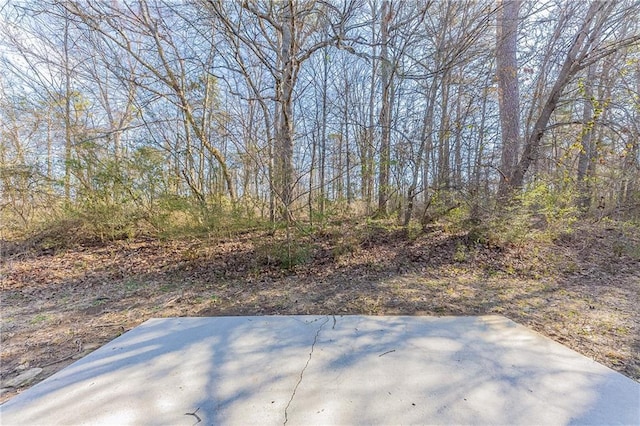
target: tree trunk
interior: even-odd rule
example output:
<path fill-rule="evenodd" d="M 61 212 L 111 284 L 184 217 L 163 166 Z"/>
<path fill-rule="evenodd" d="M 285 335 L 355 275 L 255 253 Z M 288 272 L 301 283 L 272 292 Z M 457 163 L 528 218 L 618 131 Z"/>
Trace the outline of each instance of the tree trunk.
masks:
<path fill-rule="evenodd" d="M 379 168 L 378 205 L 376 216 L 383 217 L 387 215 L 387 207 L 389 195 L 390 153 L 391 100 L 392 83 L 391 70 L 391 66 L 388 53 L 389 32 L 389 26 L 392 15 L 392 11 L 390 7 L 389 2 L 386 0 L 382 2 L 381 13 L 382 17 L 381 26 L 381 76 L 382 92 L 381 107 L 379 119 L 381 130 L 381 138 Z"/>
<path fill-rule="evenodd" d="M 295 59 L 292 55 L 294 48 L 294 39 L 293 34 L 295 30 L 292 1 L 290 0 L 284 3 L 281 21 L 282 34 L 281 32 L 280 61 L 282 65 L 282 75 L 280 83 L 278 99 L 279 119 L 278 128 L 276 134 L 276 177 L 277 187 L 281 201 L 281 214 L 286 223 L 292 221 L 293 179 L 294 172 L 293 165 L 293 110 L 292 106 L 293 96 L 293 88 L 295 76 Z"/>
<path fill-rule="evenodd" d="M 422 167 L 423 160 L 428 163 L 428 158 L 425 158 L 425 150 L 432 145 L 433 120 L 435 103 L 438 91 L 438 85 L 434 80 L 430 88 L 430 93 L 428 98 L 421 130 L 419 148 L 414 160 L 414 167 L 412 181 L 407 191 L 407 203 L 403 225 L 405 228 L 409 226 L 413 211 L 415 202 L 415 198 L 419 191 L 417 192 L 418 178 L 422 172 L 423 175 L 423 187 L 427 185 L 426 181 L 427 175 L 425 168 Z"/>
<path fill-rule="evenodd" d="M 501 174 L 499 188 L 499 197 L 505 197 L 509 192 L 510 183 L 508 179 L 512 174 L 516 164 L 520 143 L 520 116 L 517 55 L 518 16 L 521 3 L 520 0 L 500 0 L 497 18 L 497 30 L 496 57 L 499 109 L 502 147 L 501 152 Z"/>
<path fill-rule="evenodd" d="M 373 146 L 374 148 L 374 129 L 375 121 L 374 116 L 375 96 L 375 92 L 377 65 L 377 62 L 374 58 L 372 65 L 368 107 L 369 116 L 368 117 L 368 124 L 364 132 L 362 144 L 361 169 L 363 197 L 365 201 L 368 214 L 372 208 L 373 196 L 374 170 Z M 376 45 L 373 49 L 375 56 L 376 52 Z"/>
<path fill-rule="evenodd" d="M 64 33 L 63 38 L 64 72 L 65 85 L 64 116 L 65 144 L 65 162 L 64 191 L 65 203 L 69 206 L 71 199 L 71 167 L 73 143 L 72 138 L 72 101 L 71 72 L 69 64 L 69 22 L 68 17 L 65 13 Z"/>
<path fill-rule="evenodd" d="M 351 165 L 350 160 L 351 156 L 349 142 L 349 113 L 348 115 L 349 107 L 349 100 L 348 96 L 350 88 L 349 83 L 347 79 L 345 79 L 344 94 L 344 114 L 343 118 L 344 124 L 344 129 L 343 133 L 345 140 L 346 160 L 345 158 L 346 166 L 346 185 L 347 205 L 351 207 L 352 200 L 353 198 L 351 186 L 351 179 L 350 175 Z"/>
<path fill-rule="evenodd" d="M 319 176 L 320 180 L 319 184 L 320 188 L 320 211 L 321 215 L 324 215 L 325 211 L 326 191 L 325 184 L 326 160 L 326 150 L 327 128 L 327 102 L 328 58 L 327 54 L 323 51 L 323 64 L 322 97 L 322 104 L 321 111 L 322 117 L 320 141 L 320 165 Z"/>
<path fill-rule="evenodd" d="M 449 125 L 450 125 L 448 108 L 449 98 L 450 81 L 449 74 L 445 73 L 442 80 L 441 99 L 441 107 L 440 126 L 438 134 L 438 171 L 437 175 L 438 179 L 437 186 L 440 189 L 449 189 L 450 185 L 450 147 L 449 143 L 450 133 Z"/>
<path fill-rule="evenodd" d="M 584 93 L 582 121 L 582 130 L 580 140 L 580 151 L 578 161 L 577 181 L 578 183 L 578 207 L 585 212 L 589 209 L 591 202 L 591 189 L 589 172 L 590 168 L 590 163 L 595 160 L 595 147 L 593 141 L 594 112 L 593 109 L 593 94 L 592 85 L 595 78 L 596 65 L 592 65 L 588 67 L 587 78 L 584 84 Z"/>

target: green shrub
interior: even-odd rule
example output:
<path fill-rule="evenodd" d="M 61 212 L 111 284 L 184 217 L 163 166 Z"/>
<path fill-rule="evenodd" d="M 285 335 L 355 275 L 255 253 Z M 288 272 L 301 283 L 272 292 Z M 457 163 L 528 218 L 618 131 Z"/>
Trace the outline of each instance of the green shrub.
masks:
<path fill-rule="evenodd" d="M 261 244 L 255 247 L 256 258 L 262 263 L 270 266 L 273 265 L 285 270 L 290 270 L 299 265 L 305 264 L 311 259 L 312 249 L 308 243 L 293 240 L 288 242 L 284 240 L 282 241 L 275 241 Z"/>
<path fill-rule="evenodd" d="M 499 206 L 494 215 L 470 228 L 468 238 L 470 242 L 480 243 L 498 246 L 520 245 L 535 241 L 544 241 L 549 242 L 572 232 L 572 227 L 578 219 L 579 211 L 575 206 L 574 197 L 570 190 L 554 190 L 552 185 L 540 182 L 532 185 L 521 193 L 508 206 Z"/>

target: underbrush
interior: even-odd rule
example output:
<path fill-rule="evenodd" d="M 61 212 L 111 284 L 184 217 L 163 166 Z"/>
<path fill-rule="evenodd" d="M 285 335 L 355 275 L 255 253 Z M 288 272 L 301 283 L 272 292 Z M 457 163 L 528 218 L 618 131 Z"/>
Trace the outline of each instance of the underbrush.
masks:
<path fill-rule="evenodd" d="M 568 193 L 552 192 L 546 184 L 540 184 L 534 186 L 517 197 L 511 204 L 504 206 L 498 206 L 494 213 L 469 229 L 469 240 L 497 247 L 511 247 L 526 246 L 532 244 L 546 244 L 551 243 L 563 235 L 572 233 L 575 225 L 581 218 L 572 196 Z"/>
<path fill-rule="evenodd" d="M 239 234 L 269 228 L 268 222 L 258 216 L 241 213 L 239 209 L 223 199 L 213 200 L 206 203 L 198 202 L 186 197 L 164 197 L 151 207 L 127 203 L 111 202 L 105 199 L 84 201 L 81 205 L 67 206 L 59 205 L 43 211 L 26 225 L 6 216 L 0 239 L 0 250 L 3 254 L 8 255 L 30 250 L 58 250 L 72 247 L 105 244 L 113 241 L 146 238 L 165 240 L 189 238 L 232 237 Z"/>
<path fill-rule="evenodd" d="M 270 222 L 243 205 L 232 205 L 225 197 L 204 202 L 185 197 L 162 197 L 154 208 L 137 208 L 130 204 L 117 204 L 97 201 L 73 208 L 57 208 L 48 213 L 47 219 L 30 229 L 0 236 L 0 251 L 6 255 L 27 251 L 50 251 L 73 247 L 106 244 L 111 241 L 145 238 L 166 241 L 187 239 L 196 241 L 203 247 L 215 247 L 216 241 L 229 240 L 244 236 L 251 241 L 255 264 L 286 271 L 294 271 L 306 265 L 344 264 L 379 248 L 398 252 L 398 262 L 420 262 L 458 267 L 482 267 L 490 274 L 499 273 L 532 277 L 548 276 L 556 271 L 581 271 L 581 266 L 571 256 L 604 263 L 621 260 L 640 261 L 640 233 L 636 224 L 606 218 L 598 220 L 581 214 L 570 196 L 553 192 L 543 185 L 530 187 L 512 204 L 492 210 L 487 208 L 480 216 L 468 202 L 432 203 L 435 220 L 426 225 L 417 219 L 404 226 L 400 225 L 397 217 L 374 219 L 363 214 L 338 214 L 314 221 L 301 220 L 290 224 Z"/>

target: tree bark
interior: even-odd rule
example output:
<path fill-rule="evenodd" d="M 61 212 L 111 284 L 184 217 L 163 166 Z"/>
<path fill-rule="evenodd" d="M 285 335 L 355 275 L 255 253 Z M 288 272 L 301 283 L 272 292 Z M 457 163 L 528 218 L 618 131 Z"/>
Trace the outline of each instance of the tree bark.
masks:
<path fill-rule="evenodd" d="M 284 2 L 281 18 L 281 41 L 280 48 L 281 78 L 279 85 L 278 103 L 277 105 L 279 122 L 276 134 L 276 185 L 281 199 L 282 217 L 287 223 L 293 220 L 292 210 L 293 180 L 294 171 L 293 166 L 293 110 L 292 105 L 296 66 L 295 58 L 293 57 L 294 45 L 295 19 L 293 13 L 293 5 L 292 0 Z"/>
<path fill-rule="evenodd" d="M 497 32 L 496 57 L 499 109 L 502 147 L 501 152 L 501 174 L 499 188 L 499 196 L 503 197 L 508 194 L 510 185 L 509 178 L 512 174 L 516 164 L 520 143 L 520 117 L 517 54 L 518 20 L 519 11 L 521 4 L 520 0 L 500 0 L 497 18 Z"/>
<path fill-rule="evenodd" d="M 327 123 L 327 100 L 328 66 L 328 58 L 326 52 L 323 52 L 322 100 L 322 104 L 321 111 L 322 115 L 321 119 L 320 152 L 320 165 L 319 176 L 320 180 L 319 184 L 320 188 L 320 212 L 323 216 L 325 212 L 326 190 L 325 186 L 326 160 Z"/>
<path fill-rule="evenodd" d="M 588 67 L 587 78 L 584 84 L 584 93 L 582 123 L 582 130 L 580 138 L 580 151 L 578 161 L 577 179 L 578 185 L 578 207 L 584 211 L 589 209 L 591 202 L 591 186 L 589 180 L 590 163 L 595 160 L 595 147 L 593 141 L 593 121 L 594 117 L 592 84 L 595 77 L 596 65 L 592 65 Z"/>
<path fill-rule="evenodd" d="M 392 15 L 392 9 L 388 1 L 382 1 L 381 12 L 382 17 L 381 26 L 381 80 L 382 90 L 381 107 L 379 119 L 381 130 L 381 138 L 379 168 L 378 195 L 378 208 L 376 214 L 379 217 L 386 217 L 387 213 L 389 193 L 390 159 L 390 140 L 392 89 L 391 65 L 388 54 L 389 32 L 389 28 Z"/>
<path fill-rule="evenodd" d="M 64 32 L 63 36 L 64 84 L 65 91 L 64 108 L 65 154 L 64 194 L 65 202 L 68 206 L 71 199 L 71 167 L 73 143 L 72 126 L 72 101 L 71 70 L 69 64 L 69 19 L 65 12 Z"/>

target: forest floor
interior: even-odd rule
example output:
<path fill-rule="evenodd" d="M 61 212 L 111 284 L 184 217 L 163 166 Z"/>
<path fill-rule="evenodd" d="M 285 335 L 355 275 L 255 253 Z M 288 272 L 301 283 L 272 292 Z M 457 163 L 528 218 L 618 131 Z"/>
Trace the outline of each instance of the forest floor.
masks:
<path fill-rule="evenodd" d="M 38 246 L 22 249 L 4 244 L 1 277 L 1 403 L 152 317 L 317 314 L 414 315 L 469 315 L 500 314 L 535 330 L 640 382 L 640 230 L 627 224 L 612 222 L 580 225 L 545 242 L 539 240 L 500 246 L 474 242 L 467 233 L 451 231 L 441 224 L 424 233 L 408 234 L 401 229 L 368 222 L 355 223 L 351 221 L 328 226 L 325 231 L 300 238 L 289 248 L 281 235 L 258 231 L 227 237 L 173 240 L 140 239 L 99 244 L 86 244 L 60 250 Z M 12 387 L 6 382 L 35 367 L 44 369 L 33 381 Z M 288 252 L 296 265 L 282 264 Z"/>

